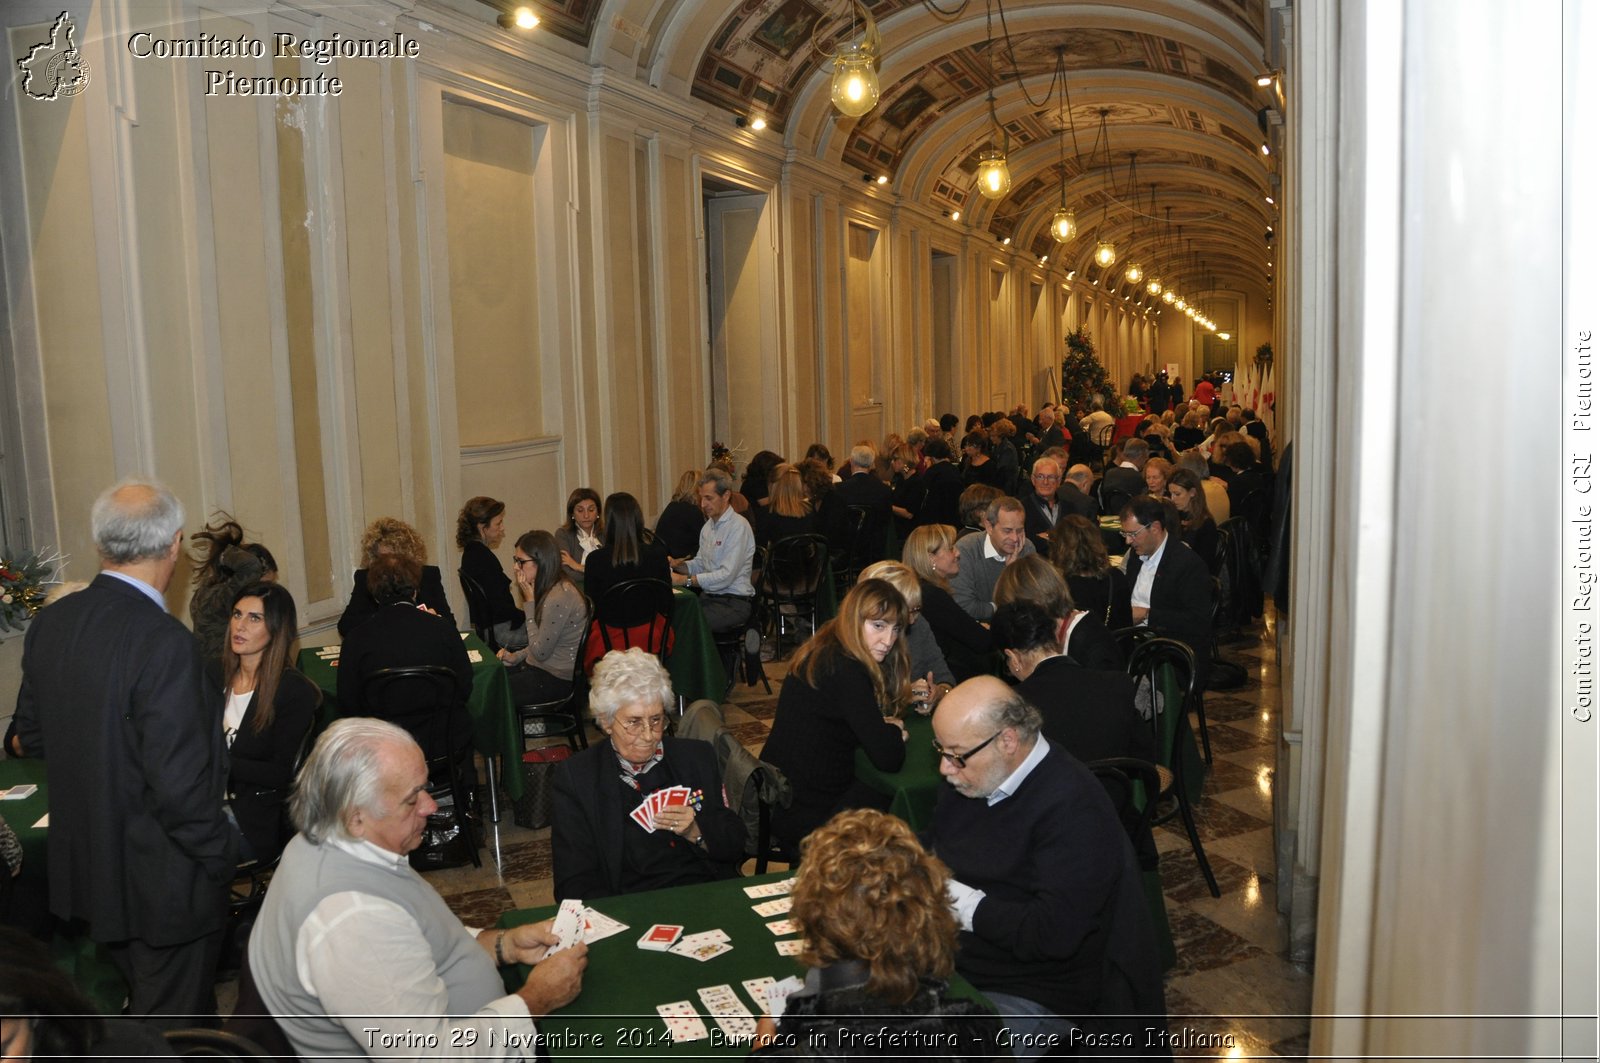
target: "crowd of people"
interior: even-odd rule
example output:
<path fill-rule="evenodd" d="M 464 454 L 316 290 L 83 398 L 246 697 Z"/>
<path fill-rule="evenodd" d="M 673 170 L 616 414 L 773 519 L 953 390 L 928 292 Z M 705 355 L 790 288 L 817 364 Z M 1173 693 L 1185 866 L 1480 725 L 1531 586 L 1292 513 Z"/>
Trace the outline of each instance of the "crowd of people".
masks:
<path fill-rule="evenodd" d="M 793 652 L 761 759 L 788 779 L 793 800 L 773 813 L 774 838 L 799 868 L 793 918 L 805 933 L 806 988 L 781 1023 L 764 1022 L 761 1052 L 782 1054 L 783 1035 L 866 1009 L 959 1031 L 963 1059 L 994 1055 L 992 1019 L 947 997 L 945 979 L 959 971 L 1020 1030 L 1067 1039 L 1161 1013 L 1160 977 L 1132 839 L 1086 763 L 1113 757 L 1155 757 L 1114 630 L 1138 625 L 1189 644 L 1205 681 L 1220 523 L 1262 510 L 1272 489 L 1271 444 L 1249 410 L 1212 408 L 1159 376 L 1145 392 L 1150 411 L 1127 439 L 1111 438 L 1105 400 L 971 416 L 943 415 L 881 441 L 857 441 L 840 468 L 820 443 L 795 463 L 770 450 L 752 456 L 737 487 L 729 455 L 682 475 L 652 527 L 634 495 L 574 489 L 560 525 L 516 537 L 507 574 L 495 552 L 507 539 L 507 503 L 480 495 L 462 505 L 454 538 L 471 622 L 505 665 L 517 704 L 559 702 L 587 676 L 589 714 L 605 739 L 556 768 L 552 845 L 556 897 L 604 896 L 736 876 L 746 853 L 746 826 L 724 792 L 712 745 L 668 734 L 677 698 L 659 656 L 640 649 L 606 651 L 599 630 L 653 622 L 621 593 L 641 580 L 694 590 L 709 627 L 758 662 L 769 619 L 758 607 L 763 558 L 783 540 L 819 536 L 850 583 L 835 612 Z M 7 753 L 46 758 L 50 794 L 49 909 L 107 947 L 129 984 L 129 1012 L 163 1024 L 210 1013 L 229 882 L 241 866 L 278 865 L 249 945 L 257 984 L 297 1052 L 364 1052 L 359 1024 L 376 1015 L 435 1016 L 440 1035 L 497 1022 L 529 1023 L 575 997 L 586 965 L 582 947 L 551 955 L 548 924 L 501 932 L 463 927 L 408 861 L 434 809 L 429 765 L 439 753 L 470 758 L 472 670 L 438 568 L 418 531 L 390 516 L 370 523 L 340 622 L 339 716 L 310 746 L 322 695 L 291 663 L 298 613 L 270 551 L 225 514 L 191 536 L 196 581 L 187 629 L 166 610 L 165 598 L 184 547 L 184 507 L 159 482 L 130 480 L 104 492 L 90 514 L 101 574 L 41 613 L 26 635 L 21 691 Z M 855 778 L 857 751 L 884 773 L 904 763 L 910 714 L 930 715 L 944 788 L 931 829 L 920 839 L 884 813 L 888 797 Z M 454 688 L 448 727 L 413 725 L 437 706 L 407 703 L 382 682 L 388 668 L 432 664 Z M 648 832 L 629 823 L 639 799 L 669 787 L 694 795 L 663 809 Z M 532 964 L 522 988 L 506 995 L 496 966 Z"/>

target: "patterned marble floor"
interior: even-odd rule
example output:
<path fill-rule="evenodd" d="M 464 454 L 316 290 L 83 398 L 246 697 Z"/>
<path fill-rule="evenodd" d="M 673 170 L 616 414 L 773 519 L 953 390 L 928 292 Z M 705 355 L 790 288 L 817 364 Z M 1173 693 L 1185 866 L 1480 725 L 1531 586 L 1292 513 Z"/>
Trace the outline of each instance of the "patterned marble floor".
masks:
<path fill-rule="evenodd" d="M 1279 689 L 1270 611 L 1255 640 L 1223 646 L 1223 657 L 1246 666 L 1248 679 L 1242 688 L 1206 696 L 1207 716 L 1215 761 L 1196 811 L 1199 833 L 1223 895 L 1211 898 L 1178 819 L 1156 829 L 1165 894 L 1178 961 L 1165 980 L 1175 1058 L 1263 1058 L 1304 1056 L 1307 1049 L 1311 975 L 1287 961 L 1285 936 L 1276 907 L 1271 821 L 1275 737 L 1279 720 Z M 498 828 L 499 863 L 434 872 L 427 877 L 468 925 L 489 925 L 503 910 L 553 903 L 549 831 L 516 828 L 507 812 Z M 727 724 L 747 746 L 758 752 L 770 726 L 784 665 L 768 664 L 775 694 L 741 686 L 735 692 Z"/>

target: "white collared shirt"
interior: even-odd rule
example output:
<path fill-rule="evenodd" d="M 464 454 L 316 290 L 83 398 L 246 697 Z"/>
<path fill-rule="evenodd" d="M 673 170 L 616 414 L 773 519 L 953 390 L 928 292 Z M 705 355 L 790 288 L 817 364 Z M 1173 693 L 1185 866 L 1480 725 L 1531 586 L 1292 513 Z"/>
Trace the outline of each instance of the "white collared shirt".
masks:
<path fill-rule="evenodd" d="M 1130 604 L 1135 607 L 1142 607 L 1148 610 L 1150 604 L 1151 590 L 1156 572 L 1164 553 L 1165 547 L 1171 540 L 1172 536 L 1168 535 L 1154 553 L 1142 560 L 1141 569 L 1133 585 Z M 1147 626 L 1148 616 L 1138 622 L 1138 626 Z"/>

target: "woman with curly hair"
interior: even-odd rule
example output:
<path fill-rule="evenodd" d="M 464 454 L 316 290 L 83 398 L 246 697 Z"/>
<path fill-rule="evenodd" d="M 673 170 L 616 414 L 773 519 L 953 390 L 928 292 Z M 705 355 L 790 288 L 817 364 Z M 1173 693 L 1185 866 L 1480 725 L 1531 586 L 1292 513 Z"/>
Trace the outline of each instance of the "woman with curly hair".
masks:
<path fill-rule="evenodd" d="M 772 832 L 791 854 L 805 836 L 839 810 L 861 807 L 887 807 L 887 797 L 855 779 L 855 751 L 860 747 L 881 771 L 897 771 L 904 762 L 906 730 L 896 715 L 908 680 L 908 652 L 900 637 L 908 622 L 908 606 L 898 591 L 881 579 L 858 581 L 840 604 L 837 615 L 819 629 L 796 654 L 781 692 L 771 731 L 760 757 L 783 772 L 794 788 L 791 806 L 773 811 Z"/>
<path fill-rule="evenodd" d="M 418 593 L 418 604 L 441 617 L 454 627 L 455 620 L 447 599 L 438 567 L 427 563 L 427 548 L 420 534 L 407 523 L 392 517 L 380 517 L 367 526 L 361 544 L 363 564 L 354 574 L 350 598 L 337 626 L 341 637 L 345 636 L 378 611 L 378 604 L 368 590 L 367 571 L 380 556 L 396 556 L 416 562 L 421 570 L 421 581 Z"/>
<path fill-rule="evenodd" d="M 784 463 L 784 458 L 772 450 L 761 450 L 752 457 L 747 464 L 744 478 L 740 486 L 740 491 L 759 513 L 768 503 L 770 486 L 776 469 Z"/>
<path fill-rule="evenodd" d="M 490 647 L 518 650 L 527 645 L 523 614 L 511 595 L 511 584 L 493 551 L 504 541 L 505 502 L 486 496 L 475 496 L 467 501 L 458 515 L 455 542 L 462 551 L 460 576 L 475 586 L 486 604 L 488 616 L 471 618 L 474 625 L 489 627 Z"/>
<path fill-rule="evenodd" d="M 1050 561 L 1062 575 L 1077 607 L 1100 617 L 1109 631 L 1133 625 L 1125 574 L 1111 562 L 1099 526 L 1080 514 L 1065 514 L 1058 519 L 1050 535 Z"/>
<path fill-rule="evenodd" d="M 808 966 L 804 987 L 789 996 L 779 1022 L 764 1016 L 757 1028 L 757 1055 L 851 1058 L 860 1051 L 861 1035 L 882 1030 L 916 1034 L 917 1057 L 982 1061 L 1005 1054 L 999 1043 L 1000 1022 L 991 1010 L 973 1000 L 952 999 L 947 984 L 953 971 L 958 927 L 945 893 L 950 874 L 943 863 L 922 847 L 906 823 L 881 811 L 862 809 L 840 813 L 810 835 L 794 882 L 790 915 L 804 943 L 799 959 Z"/>
<path fill-rule="evenodd" d="M 562 564 L 570 578 L 582 588 L 588 556 L 604 544 L 604 527 L 600 495 L 593 488 L 579 487 L 570 493 L 566 506 L 567 521 L 554 533 L 560 553 Z"/>
<path fill-rule="evenodd" d="M 220 660 L 233 600 L 240 588 L 259 581 L 273 581 L 278 574 L 275 559 L 266 547 L 257 543 L 245 543 L 243 528 L 225 512 L 215 514 L 217 520 L 189 537 L 196 547 L 195 587 L 190 604 L 191 625 L 200 644 L 203 660 L 209 663 Z"/>

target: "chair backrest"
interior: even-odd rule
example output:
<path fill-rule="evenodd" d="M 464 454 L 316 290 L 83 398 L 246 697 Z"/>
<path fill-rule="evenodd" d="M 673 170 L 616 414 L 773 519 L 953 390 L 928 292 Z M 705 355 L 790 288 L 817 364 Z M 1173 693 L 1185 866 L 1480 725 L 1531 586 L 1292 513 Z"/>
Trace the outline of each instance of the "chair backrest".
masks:
<path fill-rule="evenodd" d="M 467 604 L 469 621 L 475 632 L 491 649 L 496 651 L 500 648 L 493 636 L 493 625 L 490 619 L 491 611 L 486 593 L 482 587 L 462 569 L 458 569 L 458 577 Z"/>
<path fill-rule="evenodd" d="M 449 720 L 458 704 L 455 671 L 444 665 L 412 665 L 379 669 L 366 677 L 365 692 L 368 704 L 377 708 L 373 714 L 403 727 L 413 735 L 429 761 L 446 755 L 450 748 Z"/>
<path fill-rule="evenodd" d="M 1253 528 L 1247 516 L 1235 514 L 1219 526 L 1219 548 L 1222 552 L 1222 563 L 1219 572 L 1225 599 L 1220 621 L 1227 628 L 1246 625 L 1263 613 L 1263 596 L 1259 563 Z"/>
<path fill-rule="evenodd" d="M 1194 652 L 1188 645 L 1175 639 L 1160 637 L 1148 637 L 1137 643 L 1129 656 L 1128 673 L 1147 685 L 1160 712 L 1152 712 L 1151 721 L 1155 737 L 1158 763 L 1175 771 L 1174 746 L 1181 722 L 1194 694 L 1196 668 Z"/>
<path fill-rule="evenodd" d="M 644 578 L 625 581 L 608 589 L 598 602 L 593 604 L 593 614 L 606 652 L 638 646 L 659 657 L 665 650 L 674 607 L 672 585 L 655 579 Z"/>
<path fill-rule="evenodd" d="M 765 562 L 762 567 L 760 585 L 756 590 L 775 603 L 791 603 L 809 600 L 817 591 L 827 565 L 829 555 L 827 538 L 819 534 L 805 534 L 776 540 L 768 546 Z"/>
<path fill-rule="evenodd" d="M 1156 797 L 1161 791 L 1159 776 L 1155 764 L 1132 757 L 1111 757 L 1095 760 L 1086 765 L 1106 789 L 1143 868 L 1154 869 L 1158 861 L 1151 833 Z"/>

